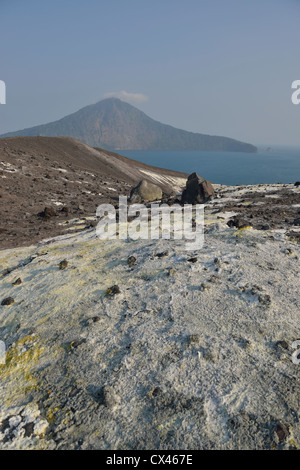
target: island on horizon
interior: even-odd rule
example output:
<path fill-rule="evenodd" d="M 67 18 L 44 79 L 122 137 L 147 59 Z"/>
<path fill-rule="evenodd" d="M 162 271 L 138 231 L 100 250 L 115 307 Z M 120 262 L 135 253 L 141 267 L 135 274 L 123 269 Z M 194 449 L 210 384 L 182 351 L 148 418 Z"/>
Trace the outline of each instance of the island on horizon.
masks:
<path fill-rule="evenodd" d="M 147 150 L 214 151 L 257 153 L 257 149 L 254 145 L 226 137 L 209 135 L 182 130 L 159 122 L 151 118 L 135 107 L 117 98 L 107 98 L 95 104 L 87 106 L 59 120 L 49 123 L 13 132 L 2 134 L 0 137 L 36 136 L 53 137 L 65 136 L 75 138 L 93 147 L 100 147 L 109 150 Z"/>

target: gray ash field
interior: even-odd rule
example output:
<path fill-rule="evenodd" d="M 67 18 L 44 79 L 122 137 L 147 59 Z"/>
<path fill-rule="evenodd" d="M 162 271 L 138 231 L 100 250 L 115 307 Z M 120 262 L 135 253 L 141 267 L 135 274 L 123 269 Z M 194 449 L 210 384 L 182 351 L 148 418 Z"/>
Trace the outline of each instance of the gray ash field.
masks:
<path fill-rule="evenodd" d="M 199 251 L 187 252 L 184 240 L 123 240 L 101 241 L 96 236 L 95 227 L 41 241 L 30 246 L 1 251 L 1 300 L 11 299 L 0 308 L 1 336 L 7 347 L 6 363 L 1 365 L 0 445 L 2 449 L 21 448 L 30 449 L 287 449 L 300 447 L 299 400 L 299 380 L 300 366 L 292 362 L 293 342 L 299 339 L 299 227 L 296 221 L 299 208 L 299 187 L 292 185 L 259 185 L 248 187 L 215 186 L 216 198 L 205 205 L 205 244 Z"/>

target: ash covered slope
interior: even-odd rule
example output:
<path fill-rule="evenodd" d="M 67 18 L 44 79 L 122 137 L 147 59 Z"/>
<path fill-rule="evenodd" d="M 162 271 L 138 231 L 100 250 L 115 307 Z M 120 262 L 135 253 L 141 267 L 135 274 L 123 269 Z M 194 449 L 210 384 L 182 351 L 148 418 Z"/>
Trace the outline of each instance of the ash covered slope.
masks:
<path fill-rule="evenodd" d="M 184 186 L 187 175 L 174 171 L 152 167 L 101 149 L 95 149 L 75 139 L 64 137 L 55 138 L 41 137 L 18 137 L 12 138 L 0 139 L 0 179 L 1 183 L 0 194 L 1 199 L 0 226 L 0 247 L 13 247 L 31 243 L 46 237 L 65 233 L 66 224 L 69 219 L 95 216 L 97 206 L 104 202 L 116 204 L 119 195 L 129 195 L 131 187 L 144 178 L 157 184 L 167 193 L 178 190 Z M 36 215 L 47 206 L 57 207 L 57 217 L 44 221 Z"/>
<path fill-rule="evenodd" d="M 299 399 L 299 366 L 291 362 L 292 342 L 299 337 L 299 246 L 287 230 L 262 230 L 230 228 L 225 222 L 234 215 L 225 208 L 229 201 L 240 201 L 249 191 L 266 192 L 268 187 L 218 188 L 220 197 L 207 206 L 205 244 L 199 252 L 187 252 L 183 241 L 99 241 L 92 230 L 24 248 L 0 252 L 0 263 L 5 271 L 0 274 L 1 300 L 11 296 L 15 303 L 0 306 L 1 336 L 7 347 L 7 362 L 0 366 L 0 448 L 95 449 L 276 449 L 300 448 Z M 300 191 L 291 186 L 272 185 L 270 192 L 285 190 L 293 196 Z M 107 297 L 106 289 L 117 284 L 120 292 Z M 64 258 L 69 264 L 62 271 L 58 266 Z M 136 264 L 128 266 L 128 256 L 135 256 Z"/>
<path fill-rule="evenodd" d="M 129 104 L 115 98 L 109 98 L 92 105 L 83 108 L 78 111 L 59 120 L 51 123 L 2 135 L 1 137 L 24 136 L 71 136 L 94 147 L 101 147 L 113 150 L 124 149 L 147 150 L 190 150 L 223 151 L 256 152 L 257 148 L 253 145 L 225 137 L 213 136 L 181 130 L 154 120 L 141 111 Z"/>

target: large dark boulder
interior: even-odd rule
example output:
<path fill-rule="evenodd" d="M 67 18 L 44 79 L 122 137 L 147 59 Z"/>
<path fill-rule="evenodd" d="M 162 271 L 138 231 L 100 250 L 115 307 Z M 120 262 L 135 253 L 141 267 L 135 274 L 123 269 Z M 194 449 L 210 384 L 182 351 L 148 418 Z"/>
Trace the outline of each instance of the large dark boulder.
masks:
<path fill-rule="evenodd" d="M 186 187 L 183 192 L 181 202 L 191 204 L 204 203 L 210 201 L 214 196 L 214 189 L 212 184 L 208 181 L 201 177 L 197 173 L 193 172 L 188 178 L 186 183 Z"/>
<path fill-rule="evenodd" d="M 157 200 L 160 200 L 162 197 L 162 189 L 158 186 L 145 180 L 141 180 L 138 185 L 131 190 L 130 197 L 130 202 L 133 203 L 138 203 L 149 202 Z"/>

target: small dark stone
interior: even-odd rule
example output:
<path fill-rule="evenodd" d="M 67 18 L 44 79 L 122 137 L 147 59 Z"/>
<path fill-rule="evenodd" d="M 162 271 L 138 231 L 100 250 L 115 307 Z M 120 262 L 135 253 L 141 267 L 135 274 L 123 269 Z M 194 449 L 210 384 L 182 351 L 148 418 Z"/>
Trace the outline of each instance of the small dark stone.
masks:
<path fill-rule="evenodd" d="M 188 262 L 195 263 L 197 262 L 197 257 L 191 257 L 193 258 L 189 258 L 188 261 Z"/>
<path fill-rule="evenodd" d="M 159 393 L 160 395 L 162 391 L 160 387 L 157 387 L 153 389 L 152 392 L 152 396 L 155 397 L 159 395 Z"/>
<path fill-rule="evenodd" d="M 135 257 L 133 256 L 129 256 L 129 258 L 127 260 L 128 267 L 129 265 L 130 267 L 136 264 L 136 260 L 137 261 Z"/>
<path fill-rule="evenodd" d="M 233 227 L 235 227 L 239 229 L 242 228 L 244 228 L 250 225 L 245 219 L 240 218 L 236 216 L 235 216 L 227 222 L 227 225 L 232 228 Z"/>
<path fill-rule="evenodd" d="M 1 305 L 6 306 L 12 305 L 14 302 L 14 298 L 10 297 L 6 297 L 8 298 L 3 299 L 1 303 Z"/>
<path fill-rule="evenodd" d="M 91 317 L 93 318 L 91 319 L 93 323 L 97 323 L 100 319 L 101 318 L 97 316 L 93 316 L 95 317 Z"/>
<path fill-rule="evenodd" d="M 287 350 L 289 349 L 289 346 L 287 342 L 285 341 L 278 341 L 276 344 L 276 346 L 279 346 L 284 349 Z"/>
<path fill-rule="evenodd" d="M 278 423 L 275 431 L 280 442 L 284 441 L 289 435 L 289 431 L 288 427 L 284 424 L 282 423 Z"/>
<path fill-rule="evenodd" d="M 68 265 L 68 263 L 66 259 L 62 260 L 59 264 L 59 269 L 62 270 L 66 269 Z"/>
<path fill-rule="evenodd" d="M 115 295 L 120 293 L 121 292 L 119 287 L 118 285 L 114 285 L 110 287 L 106 290 L 106 295 L 110 296 L 111 297 Z"/>
<path fill-rule="evenodd" d="M 20 285 L 22 282 L 21 278 L 17 278 L 12 284 L 12 285 L 17 286 L 15 285 Z"/>
<path fill-rule="evenodd" d="M 168 251 L 163 251 L 165 252 L 156 253 L 155 256 L 159 258 L 161 258 L 167 256 L 168 256 L 169 252 L 168 254 Z"/>
<path fill-rule="evenodd" d="M 300 187 L 300 181 L 298 181 L 294 183 L 294 186 L 298 187 L 299 185 Z"/>
<path fill-rule="evenodd" d="M 295 220 L 294 218 L 293 225 L 298 226 L 300 226 L 300 218 L 296 218 Z"/>

